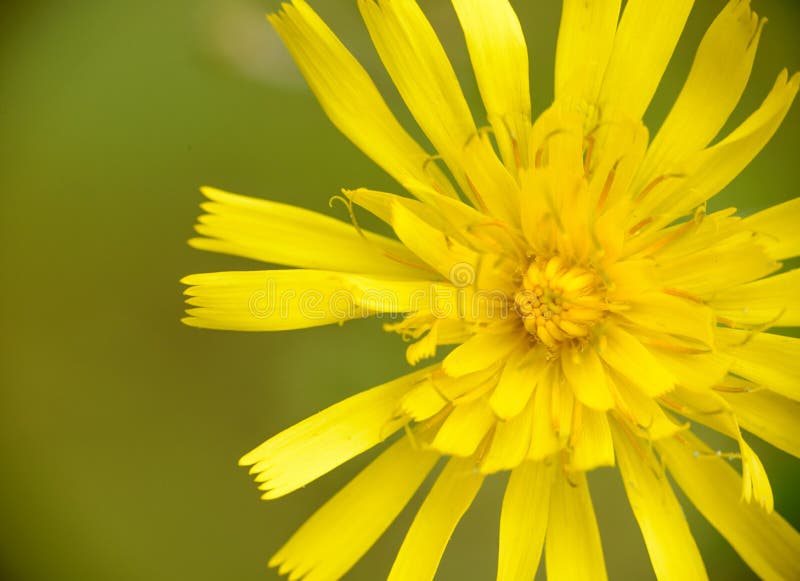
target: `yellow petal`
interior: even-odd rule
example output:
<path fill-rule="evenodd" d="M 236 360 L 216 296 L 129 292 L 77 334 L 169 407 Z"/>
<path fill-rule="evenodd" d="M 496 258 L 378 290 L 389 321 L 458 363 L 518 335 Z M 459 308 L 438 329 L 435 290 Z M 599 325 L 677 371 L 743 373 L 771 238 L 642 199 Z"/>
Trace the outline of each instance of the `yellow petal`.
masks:
<path fill-rule="evenodd" d="M 529 400 L 538 380 L 547 364 L 547 350 L 540 344 L 531 349 L 524 343 L 521 348 L 510 356 L 504 368 L 497 385 L 490 398 L 490 404 L 495 414 L 502 419 L 509 419 L 520 413 Z"/>
<path fill-rule="evenodd" d="M 507 357 L 522 341 L 528 339 L 517 333 L 500 333 L 488 331 L 483 331 L 476 334 L 466 342 L 451 352 L 444 360 L 442 364 L 445 372 L 452 377 L 459 377 L 485 369 L 498 363 Z"/>
<path fill-rule="evenodd" d="M 657 269 L 655 262 L 649 259 L 619 261 L 612 265 L 606 270 L 610 280 L 614 281 L 614 288 L 610 290 L 610 299 L 626 302 L 637 299 L 642 293 L 654 290 L 658 286 Z"/>
<path fill-rule="evenodd" d="M 800 268 L 716 293 L 709 303 L 719 317 L 738 324 L 760 326 L 768 324 L 775 326 L 800 326 Z"/>
<path fill-rule="evenodd" d="M 490 164 L 484 165 L 485 161 L 481 161 L 481 167 L 474 169 L 485 174 L 484 179 L 495 194 L 497 201 L 501 199 L 499 193 L 500 188 L 509 187 L 512 191 L 503 193 L 505 205 L 509 199 L 515 204 L 515 216 L 506 223 L 502 223 L 469 205 L 458 200 L 441 196 L 432 197 L 431 205 L 435 206 L 443 218 L 471 247 L 483 250 L 488 253 L 501 254 L 505 253 L 511 244 L 517 244 L 521 236 L 515 227 L 519 217 L 519 187 L 493 154 Z M 473 139 L 464 154 L 468 156 L 475 141 Z M 480 159 L 485 160 L 487 156 L 483 154 Z"/>
<path fill-rule="evenodd" d="M 382 441 L 398 429 L 405 421 L 396 417 L 398 401 L 406 392 L 430 373 L 430 369 L 424 369 L 355 395 L 324 410 L 281 432 L 242 457 L 239 462 L 243 466 L 251 466 L 250 473 L 256 475 L 257 482 L 263 482 L 264 498 L 277 498 L 301 487 Z"/>
<path fill-rule="evenodd" d="M 425 203 L 402 196 L 385 192 L 360 188 L 355 190 L 343 190 L 344 194 L 356 204 L 364 208 L 394 228 L 397 220 L 395 213 L 404 211 L 410 214 L 427 228 L 435 230 L 464 246 L 468 246 L 486 251 L 498 252 L 507 248 L 509 240 L 507 233 L 500 230 L 496 220 L 480 212 L 474 208 L 458 200 L 439 195 L 431 190 L 426 190 L 427 199 Z M 430 249 L 426 255 L 431 255 Z"/>
<path fill-rule="evenodd" d="M 693 340 L 699 343 L 701 347 L 710 347 L 713 343 L 713 330 L 715 323 L 712 310 L 704 305 L 689 299 L 675 296 L 660 292 L 650 292 L 641 294 L 627 304 L 631 307 L 619 314 L 638 327 Z"/>
<path fill-rule="evenodd" d="M 497 157 L 491 145 L 487 139 L 473 139 L 465 146 L 459 159 L 465 170 L 469 188 L 479 207 L 482 211 L 498 218 L 508 224 L 517 225 L 519 221 L 519 212 L 520 194 L 519 187 L 511 174 Z"/>
<path fill-rule="evenodd" d="M 722 351 L 735 358 L 730 371 L 796 401 L 800 401 L 800 348 L 800 339 L 767 333 L 759 333 L 754 335 L 749 332 L 722 328 L 717 328 L 717 334 L 720 340 Z"/>
<path fill-rule="evenodd" d="M 731 407 L 738 421 L 743 428 L 784 451 L 800 458 L 800 431 L 797 424 L 800 413 L 800 402 L 792 400 L 766 389 L 740 393 L 724 393 L 723 396 Z"/>
<path fill-rule="evenodd" d="M 474 401 L 487 394 L 497 383 L 499 373 L 502 369 L 502 361 L 496 364 L 476 372 L 460 376 L 450 376 L 444 370 L 431 376 L 431 380 L 436 390 L 448 401 L 457 402 Z"/>
<path fill-rule="evenodd" d="M 455 528 L 463 515 L 470 506 L 482 483 L 484 477 L 475 470 L 471 460 L 451 459 L 445 467 L 418 512 L 402 544 L 388 578 L 389 581 L 419 581 L 432 580 L 447 544 Z"/>
<path fill-rule="evenodd" d="M 631 196 L 632 182 L 644 158 L 649 139 L 649 130 L 640 120 L 634 120 L 620 113 L 606 110 L 603 114 L 605 119 L 586 137 L 587 151 L 585 162 L 588 166 L 587 176 L 590 182 L 591 200 L 596 204 L 603 200 L 602 207 L 610 209 L 599 220 L 598 226 L 605 226 L 611 232 L 603 232 L 604 239 L 600 240 L 607 248 L 611 247 L 608 239 L 615 234 L 622 238 L 625 232 L 619 232 L 619 216 L 627 214 Z"/>
<path fill-rule="evenodd" d="M 648 439 L 655 440 L 671 436 L 685 429 L 686 426 L 679 424 L 671 419 L 656 401 L 622 379 L 613 379 L 609 377 L 608 381 L 614 392 L 618 410 L 636 432 L 645 435 Z"/>
<path fill-rule="evenodd" d="M 558 439 L 560 449 L 566 447 L 571 435 L 576 416 L 583 407 L 575 398 L 571 389 L 558 380 L 550 384 L 550 388 L 552 393 L 551 397 L 549 410 L 551 427 Z M 550 375 L 551 382 L 557 376 L 557 365 L 551 365 L 552 371 Z M 542 390 L 536 389 L 537 392 Z"/>
<path fill-rule="evenodd" d="M 402 399 L 400 403 L 400 408 L 403 414 L 416 421 L 421 421 L 430 418 L 440 411 L 447 405 L 447 401 L 434 386 L 433 382 L 427 379 L 409 391 Z"/>
<path fill-rule="evenodd" d="M 206 238 L 190 239 L 190 245 L 200 249 L 236 255 L 277 264 L 306 268 L 319 268 L 348 272 L 420 277 L 430 276 L 430 272 L 410 266 L 419 260 L 399 242 L 370 232 L 356 230 L 353 225 L 312 211 L 289 205 L 237 195 L 205 186 L 201 191 L 210 201 L 201 206 L 207 213 L 200 217 L 196 230 Z"/>
<path fill-rule="evenodd" d="M 531 129 L 529 146 L 529 158 L 530 170 L 554 169 L 553 176 L 559 185 L 571 184 L 568 180 L 583 176 L 582 148 L 585 119 L 581 111 L 562 102 L 555 102 L 538 116 Z M 537 176 L 537 170 L 523 173 Z"/>
<path fill-rule="evenodd" d="M 770 140 L 784 119 L 800 87 L 800 74 L 795 74 L 790 79 L 785 69 L 779 75 L 773 88 L 760 107 L 730 134 L 714 145 L 690 157 L 675 168 L 674 174 L 685 177 L 665 181 L 661 189 L 650 193 L 631 215 L 632 225 L 646 217 L 658 215 L 662 218 L 653 224 L 667 223 L 679 216 L 683 216 L 721 191 L 744 169 Z"/>
<path fill-rule="evenodd" d="M 480 468 L 483 473 L 488 474 L 500 471 L 513 469 L 520 465 L 526 457 L 530 448 L 533 415 L 530 404 L 524 411 L 508 421 L 497 421 L 491 443 L 481 462 Z"/>
<path fill-rule="evenodd" d="M 605 348 L 600 347 L 600 354 L 607 364 L 624 376 L 644 393 L 652 397 L 656 397 L 672 389 L 674 385 L 674 378 L 642 344 L 638 339 L 618 326 L 612 325 L 607 328 L 605 336 L 607 340 Z"/>
<path fill-rule="evenodd" d="M 530 449 L 527 456 L 529 460 L 542 460 L 559 450 L 561 446 L 553 419 L 553 394 L 557 379 L 557 373 L 554 365 L 550 365 L 541 378 L 539 384 L 539 388 L 534 391 L 532 411 L 532 428 Z"/>
<path fill-rule="evenodd" d="M 600 106 L 620 111 L 635 120 L 641 119 L 653 96 L 680 37 L 694 0 L 675 0 L 668 2 L 657 0 L 628 0 L 615 36 L 613 48 L 604 77 L 599 99 Z M 592 54 L 590 46 L 586 54 Z"/>
<path fill-rule="evenodd" d="M 306 579 L 337 579 L 344 575 L 364 554 L 384 532 L 412 497 L 439 458 L 435 453 L 418 450 L 404 437 L 383 453 L 307 520 L 270 561 L 270 567 L 278 567 L 279 574 L 297 578 L 302 576 Z"/>
<path fill-rule="evenodd" d="M 676 407 L 677 411 L 689 419 L 709 427 L 736 440 L 739 444 L 742 466 L 742 498 L 748 503 L 755 499 L 767 512 L 773 512 L 774 500 L 770 483 L 765 470 L 758 456 L 743 438 L 736 416 L 731 413 L 725 400 L 714 392 L 700 393 L 690 393 L 678 387 L 674 394 L 670 394 L 670 404 Z"/>
<path fill-rule="evenodd" d="M 694 253 L 665 260 L 658 270 L 666 287 L 677 289 L 702 297 L 711 297 L 717 292 L 766 276 L 779 268 L 779 264 L 769 257 L 761 246 L 756 243 L 750 232 L 742 232 L 736 235 L 724 238 Z"/>
<path fill-rule="evenodd" d="M 507 225 L 458 200 L 440 195 L 430 190 L 426 190 L 426 203 L 393 194 L 361 188 L 356 190 L 343 190 L 346 196 L 356 204 L 363 207 L 388 224 L 393 225 L 393 208 L 399 205 L 412 212 L 433 228 L 443 232 L 460 243 L 488 253 L 499 254 L 506 252 L 510 244 L 517 243 L 518 234 Z M 505 171 L 502 165 L 494 158 L 501 171 Z M 493 175 L 490 180 L 503 181 Z M 480 171 L 490 171 L 481 167 Z"/>
<path fill-rule="evenodd" d="M 302 0 L 295 0 L 292 4 L 284 3 L 281 12 L 267 16 L 288 48 L 321 105 L 335 126 L 369 157 L 402 184 L 411 180 L 428 184 L 441 193 L 456 196 L 452 186 L 442 172 L 432 164 L 428 164 L 430 157 L 404 130 L 390 111 L 368 74 L 315 12 Z"/>
<path fill-rule="evenodd" d="M 429 330 L 424 337 L 408 346 L 406 350 L 406 357 L 409 364 L 414 366 L 423 359 L 435 357 L 438 344 L 438 319 L 431 323 Z"/>
<path fill-rule="evenodd" d="M 757 111 L 751 115 L 727 137 L 702 153 L 683 171 L 692 176 L 685 187 L 690 190 L 698 188 L 687 200 L 683 201 L 682 206 L 691 208 L 719 192 L 739 174 L 761 150 L 772 137 L 784 119 L 800 87 L 800 74 L 796 74 L 789 78 L 785 69 L 778 77 L 772 90 Z"/>
<path fill-rule="evenodd" d="M 549 510 L 549 499 L 552 476 L 552 467 L 542 462 L 526 462 L 512 471 L 506 488 L 501 515 L 498 570 L 497 581 L 516 581 L 534 578 L 538 568 L 548 522 Z"/>
<path fill-rule="evenodd" d="M 445 277 L 452 280 L 459 269 L 465 269 L 474 282 L 477 270 L 478 258 L 475 252 L 452 239 L 443 232 L 431 225 L 418 215 L 400 203 L 393 203 L 392 208 L 392 224 L 397 235 L 404 244 L 427 263 Z M 461 280 L 455 282 L 461 285 Z"/>
<path fill-rule="evenodd" d="M 442 454 L 460 457 L 466 457 L 473 454 L 496 421 L 486 400 L 480 399 L 475 401 L 458 405 L 451 411 L 438 431 L 430 446 Z"/>
<path fill-rule="evenodd" d="M 711 25 L 700 44 L 687 80 L 673 107 L 650 146 L 639 173 L 640 188 L 644 187 L 656 177 L 669 170 L 670 165 L 706 147 L 721 129 L 736 106 L 747 84 L 764 22 L 750 8 L 750 1 L 730 0 Z"/>
<path fill-rule="evenodd" d="M 420 202 L 385 192 L 376 191 L 365 188 L 359 188 L 355 190 L 342 189 L 342 190 L 349 200 L 362 207 L 379 218 L 384 222 L 390 225 L 392 224 L 392 211 L 394 203 L 404 203 L 408 205 L 414 213 L 424 216 L 426 206 Z"/>
<path fill-rule="evenodd" d="M 456 160 L 462 148 L 477 132 L 474 121 L 455 74 L 445 52 L 428 20 L 414 0 L 395 2 L 384 0 L 359 0 L 359 7 L 373 43 L 383 63 L 412 114 L 463 188 L 462 172 Z"/>
<path fill-rule="evenodd" d="M 677 387 L 674 392 L 670 393 L 667 397 L 661 398 L 661 402 L 669 408 L 688 418 L 711 428 L 734 439 L 739 439 L 740 431 L 734 415 L 730 413 L 728 405 L 717 391 L 692 392 L 681 387 Z"/>
<path fill-rule="evenodd" d="M 189 317 L 182 320 L 185 324 L 201 328 L 248 331 L 277 331 L 305 328 L 338 323 L 379 312 L 400 313 L 414 311 L 425 306 L 431 296 L 442 297 L 448 293 L 438 293 L 435 283 L 423 281 L 386 280 L 329 271 L 303 270 L 275 270 L 271 271 L 247 271 L 198 274 L 185 277 L 181 283 L 191 286 L 185 292 L 189 297 L 186 302 L 193 307 L 187 310 Z"/>
<path fill-rule="evenodd" d="M 573 424 L 572 446 L 573 450 L 569 466 L 574 470 L 587 471 L 600 466 L 613 466 L 615 462 L 615 457 L 608 417 L 606 412 L 595 410 L 584 406 L 580 412 L 580 421 L 579 428 L 576 435 L 576 428 Z"/>
<path fill-rule="evenodd" d="M 657 260 L 658 264 L 666 264 L 677 258 L 682 258 L 706 249 L 745 231 L 741 223 L 741 218 L 734 216 L 737 208 L 728 208 L 707 215 L 703 212 L 695 214 L 690 221 L 686 221 L 639 236 L 629 239 L 626 248 L 628 254 L 635 255 L 641 252 L 645 256 L 651 256 L 651 260 Z"/>
<path fill-rule="evenodd" d="M 766 209 L 751 216 L 744 220 L 744 225 L 759 234 L 758 240 L 766 249 L 768 255 L 777 260 L 794 257 L 800 254 L 800 230 L 797 226 L 800 221 L 800 197 Z"/>
<path fill-rule="evenodd" d="M 716 457 L 710 449 L 691 433 L 686 432 L 680 436 L 684 443 L 674 438 L 662 440 L 655 445 L 674 479 L 701 513 L 733 547 L 758 576 L 765 579 L 800 579 L 800 560 L 796 559 L 800 551 L 800 535 L 777 512 L 768 513 L 756 504 L 747 504 L 740 501 L 741 478 L 725 459 Z"/>
<path fill-rule="evenodd" d="M 592 347 L 588 347 L 582 351 L 574 348 L 564 351 L 561 358 L 562 370 L 577 399 L 591 408 L 598 410 L 608 410 L 614 406 L 614 401 L 606 383 L 606 370 L 600 358 Z"/>
<path fill-rule="evenodd" d="M 620 12 L 621 0 L 601 0 L 589 2 L 582 0 L 565 0 L 563 3 L 561 21 L 558 37 L 555 73 L 555 93 L 557 100 L 567 96 L 572 96 L 579 102 L 595 103 L 612 49 Z"/>
<path fill-rule="evenodd" d="M 656 577 L 661 580 L 676 579 L 708 579 L 704 564 L 681 507 L 666 476 L 662 471 L 647 442 L 633 437 L 615 425 L 614 442 L 620 471 L 630 504 L 642 532 Z"/>
<path fill-rule="evenodd" d="M 651 352 L 665 369 L 674 377 L 676 384 L 692 391 L 701 392 L 706 391 L 722 383 L 727 374 L 732 362 L 730 357 L 717 352 L 709 353 L 691 354 L 677 353 L 652 347 Z"/>
<path fill-rule="evenodd" d="M 742 458 L 742 473 L 743 499 L 749 503 L 754 500 L 763 507 L 766 512 L 771 513 L 774 509 L 774 499 L 772 489 L 765 469 L 760 459 L 753 449 L 742 439 L 740 439 L 740 447 Z"/>
<path fill-rule="evenodd" d="M 566 475 L 557 468 L 551 490 L 549 517 L 545 549 L 547 578 L 551 580 L 594 581 L 602 580 L 607 578 L 600 536 L 586 479 L 585 473 L 577 472 Z"/>
<path fill-rule="evenodd" d="M 480 92 L 504 161 L 507 167 L 516 169 L 517 165 L 527 159 L 527 140 L 531 122 L 531 111 L 527 47 L 520 24 L 508 0 L 454 0 L 453 4 L 462 27 Z"/>

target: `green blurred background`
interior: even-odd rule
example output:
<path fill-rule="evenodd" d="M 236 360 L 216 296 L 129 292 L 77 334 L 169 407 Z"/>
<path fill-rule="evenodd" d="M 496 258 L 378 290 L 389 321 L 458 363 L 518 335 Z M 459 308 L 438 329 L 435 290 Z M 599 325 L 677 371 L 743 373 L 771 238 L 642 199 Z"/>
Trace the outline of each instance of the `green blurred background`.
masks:
<path fill-rule="evenodd" d="M 326 200 L 343 186 L 397 187 L 330 126 L 262 15 L 276 5 L 254 0 L 87 0 L 6 2 L 0 8 L 0 157 L 2 285 L 2 360 L 0 526 L 0 577 L 13 580 L 259 580 L 276 578 L 264 562 L 297 525 L 369 460 L 362 457 L 288 498 L 263 503 L 236 458 L 271 434 L 352 393 L 393 377 L 406 368 L 399 338 L 382 333 L 376 321 L 359 321 L 346 326 L 278 334 L 207 332 L 180 326 L 182 274 L 258 266 L 247 261 L 193 251 L 187 245 L 203 184 L 344 215 L 341 206 L 329 211 Z M 777 137 L 716 205 L 734 203 L 747 212 L 797 195 L 800 106 L 795 106 Z M 593 492 L 611 578 L 652 579 L 644 547 L 614 470 L 592 473 Z M 440 569 L 440 579 L 493 579 L 502 477 L 491 478 L 456 533 Z M 800 4 L 795 0 L 757 0 L 754 8 L 769 18 L 750 88 L 736 117 L 739 121 L 764 97 L 781 67 L 800 70 Z M 556 0 L 516 1 L 532 54 L 535 110 L 541 111 L 552 97 L 552 65 L 559 10 Z M 380 66 L 352 0 L 312 2 L 363 60 L 404 120 L 409 119 Z M 699 0 L 648 121 L 656 124 L 677 93 L 699 39 L 724 0 Z M 800 522 L 800 463 L 756 441 L 773 482 L 777 507 L 797 526 Z M 686 509 L 714 579 L 750 578 L 740 560 L 691 507 Z M 447 46 L 476 112 L 480 110 L 462 38 L 448 2 L 422 2 Z M 413 513 L 410 509 L 352 572 L 351 579 L 383 579 Z"/>

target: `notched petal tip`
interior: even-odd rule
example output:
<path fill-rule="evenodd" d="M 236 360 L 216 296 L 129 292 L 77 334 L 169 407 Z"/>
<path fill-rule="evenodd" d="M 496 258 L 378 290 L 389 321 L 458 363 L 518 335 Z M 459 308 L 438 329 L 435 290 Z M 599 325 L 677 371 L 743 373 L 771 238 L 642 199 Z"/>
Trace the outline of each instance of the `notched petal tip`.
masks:
<path fill-rule="evenodd" d="M 187 245 L 192 248 L 198 250 L 205 250 L 204 243 L 209 239 L 202 237 L 193 237 L 187 240 Z M 197 233 L 202 234 L 202 224 L 197 224 L 193 227 Z M 180 280 L 182 284 L 187 284 L 182 281 L 186 278 Z"/>
<path fill-rule="evenodd" d="M 270 568 L 279 568 L 285 563 L 285 557 L 280 550 L 278 553 L 277 553 L 268 560 L 267 565 Z M 278 573 L 282 575 L 286 572 L 281 569 Z"/>
<path fill-rule="evenodd" d="M 269 21 L 274 24 L 275 21 L 279 21 L 287 16 L 287 11 L 302 9 L 308 9 L 308 7 L 304 0 L 292 0 L 281 2 L 279 7 L 273 11 L 266 13 L 265 18 Z"/>

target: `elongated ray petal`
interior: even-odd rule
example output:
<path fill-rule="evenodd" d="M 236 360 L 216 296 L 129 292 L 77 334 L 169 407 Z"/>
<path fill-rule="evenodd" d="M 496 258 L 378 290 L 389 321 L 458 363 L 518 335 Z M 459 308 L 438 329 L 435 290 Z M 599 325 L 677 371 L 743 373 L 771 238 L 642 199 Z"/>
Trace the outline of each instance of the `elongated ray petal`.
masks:
<path fill-rule="evenodd" d="M 584 0 L 565 0 L 563 4 L 556 56 L 555 79 L 555 92 L 557 99 L 572 95 L 579 102 L 595 103 L 613 47 L 622 0 L 601 0 L 588 2 Z"/>
<path fill-rule="evenodd" d="M 303 0 L 295 0 L 292 4 L 284 3 L 282 11 L 268 17 L 288 47 L 304 76 L 331 120 L 349 139 L 399 182 L 406 183 L 410 180 L 430 184 L 442 194 L 456 195 L 446 177 L 437 168 L 428 166 L 429 156 L 403 129 L 392 114 L 369 76 L 329 28 Z"/>
<path fill-rule="evenodd" d="M 563 372 L 577 398 L 586 405 L 594 409 L 603 410 L 611 409 L 614 405 L 613 397 L 607 386 L 606 379 L 607 372 L 600 358 L 593 349 L 589 348 L 581 352 L 575 348 L 565 353 L 561 360 Z"/>
<path fill-rule="evenodd" d="M 527 158 L 527 142 L 531 121 L 531 110 L 527 48 L 520 24 L 508 0 L 452 0 L 464 32 L 473 67 L 484 104 L 506 166 L 513 169 Z"/>
<path fill-rule="evenodd" d="M 742 427 L 762 439 L 796 457 L 800 457 L 800 431 L 797 424 L 800 413 L 800 402 L 790 399 L 766 389 L 756 391 L 739 393 L 726 393 L 722 395 L 730 405 Z"/>
<path fill-rule="evenodd" d="M 632 119 L 640 119 L 647 109 L 676 46 L 694 2 L 693 0 L 674 0 L 668 3 L 657 0 L 628 0 L 618 28 L 598 99 L 600 106 L 619 110 Z"/>
<path fill-rule="evenodd" d="M 448 463 L 434 485 L 415 518 L 400 549 L 389 576 L 389 581 L 404 581 L 413 579 L 421 581 L 432 580 L 449 539 L 461 518 L 471 504 L 483 481 L 483 476 L 475 471 L 471 460 L 452 459 Z"/>
<path fill-rule="evenodd" d="M 448 416 L 437 433 L 431 445 L 435 449 L 443 454 L 451 455 L 457 457 L 469 457 L 476 451 L 481 442 L 494 424 L 495 419 L 488 404 L 483 400 L 478 400 L 473 402 L 465 403 L 457 406 Z"/>
<path fill-rule="evenodd" d="M 444 157 L 457 180 L 464 186 L 463 172 L 456 160 L 461 149 L 477 132 L 472 116 L 452 67 L 433 29 L 415 0 L 404 0 L 397 2 L 386 0 L 359 0 L 359 7 L 373 42 L 383 62 L 409 109 L 440 155 Z"/>
<path fill-rule="evenodd" d="M 729 135 L 721 141 L 689 158 L 674 169 L 674 174 L 680 178 L 665 181 L 660 189 L 648 195 L 637 207 L 631 216 L 631 224 L 635 224 L 644 216 L 661 216 L 654 224 L 665 225 L 677 217 L 685 214 L 716 195 L 734 179 L 755 157 L 772 137 L 784 119 L 800 87 L 800 73 L 790 77 L 785 69 L 779 75 L 773 88 L 760 107 Z"/>
<path fill-rule="evenodd" d="M 666 439 L 658 443 L 657 447 L 671 474 L 692 502 L 705 517 L 736 550 L 745 562 L 761 577 L 767 579 L 791 579 L 800 577 L 800 561 L 796 558 L 800 551 L 800 535 L 776 512 L 768 513 L 756 504 L 745 504 L 740 500 L 741 478 L 725 459 L 715 457 L 712 451 L 692 434 L 682 434 L 683 443 L 675 439 Z"/>
<path fill-rule="evenodd" d="M 480 468 L 483 473 L 489 474 L 502 470 L 509 470 L 519 466 L 526 458 L 530 449 L 533 417 L 530 405 L 524 412 L 505 422 L 501 421 L 496 422 L 493 437 L 488 450 L 485 454 Z"/>
<path fill-rule="evenodd" d="M 552 483 L 547 538 L 545 547 L 547 578 L 555 580 L 601 580 L 607 578 L 600 536 L 585 475 L 582 471 L 567 476 L 557 469 Z"/>
<path fill-rule="evenodd" d="M 749 78 L 764 21 L 751 11 L 749 1 L 730 0 L 709 28 L 699 47 L 688 78 L 670 113 L 650 146 L 639 173 L 640 188 L 668 169 L 670 165 L 707 146 L 720 130 L 738 103 Z"/>
<path fill-rule="evenodd" d="M 587 471 L 602 466 L 615 466 L 615 452 L 609 422 L 608 413 L 576 404 L 577 411 L 574 415 L 571 438 L 572 456 L 570 460 L 570 468 L 574 470 Z"/>
<path fill-rule="evenodd" d="M 665 474 L 657 472 L 659 464 L 645 441 L 633 439 L 619 428 L 613 430 L 616 451 L 623 482 L 631 505 L 643 535 L 657 578 L 661 580 L 680 579 L 707 579 L 705 567 L 681 507 Z"/>
<path fill-rule="evenodd" d="M 420 278 L 430 276 L 430 272 L 410 266 L 420 261 L 400 242 L 366 231 L 359 232 L 352 224 L 294 206 L 232 194 L 213 188 L 202 188 L 203 194 L 210 200 L 201 206 L 207 213 L 199 218 L 196 230 L 205 238 L 193 238 L 189 244 L 196 248 L 237 255 L 277 264 L 305 268 L 317 268 L 357 273 L 382 274 Z"/>
<path fill-rule="evenodd" d="M 654 397 L 662 394 L 672 389 L 674 385 L 674 378 L 641 343 L 638 339 L 623 329 L 615 327 L 609 327 L 607 334 L 607 346 L 599 352 L 606 363 L 642 390 L 646 394 Z"/>
<path fill-rule="evenodd" d="M 546 360 L 547 354 L 546 350 L 540 347 L 530 350 L 523 342 L 523 346 L 513 353 L 509 358 L 504 368 L 497 385 L 490 398 L 490 403 L 494 412 L 499 418 L 508 419 L 518 415 L 527 404 L 536 385 L 547 364 Z"/>
<path fill-rule="evenodd" d="M 789 271 L 714 294 L 710 303 L 719 317 L 744 325 L 760 326 L 768 323 L 774 326 L 800 326 L 800 268 Z"/>
<path fill-rule="evenodd" d="M 521 343 L 523 337 L 516 333 L 504 333 L 500 334 L 489 332 L 477 334 L 450 353 L 443 362 L 443 368 L 449 376 L 459 377 L 488 368 L 509 355 L 513 349 Z"/>
<path fill-rule="evenodd" d="M 308 581 L 339 578 L 355 564 L 389 526 L 413 495 L 438 459 L 437 454 L 416 449 L 407 438 L 403 438 L 383 453 L 313 515 L 301 527 L 270 561 L 270 566 L 279 568 L 279 573 L 296 577 L 302 575 Z M 335 528 L 337 535 L 329 534 Z"/>
<path fill-rule="evenodd" d="M 797 226 L 800 221 L 800 197 L 795 198 L 757 213 L 744 220 L 744 225 L 759 234 L 758 242 L 765 247 L 768 254 L 773 258 L 777 260 L 794 257 L 800 255 L 800 230 Z"/>
<path fill-rule="evenodd" d="M 387 280 L 327 271 L 305 270 L 272 270 L 268 271 L 242 271 L 191 275 L 181 281 L 190 286 L 186 291 L 189 307 L 184 323 L 201 328 L 248 331 L 277 331 L 306 328 L 339 323 L 376 313 L 405 313 L 425 307 L 431 296 L 437 296 L 442 303 L 448 295 L 455 297 L 443 285 L 441 294 L 434 290 L 438 285 L 427 281 Z"/>
<path fill-rule="evenodd" d="M 753 334 L 747 331 L 720 328 L 716 330 L 725 351 L 735 359 L 730 371 L 766 387 L 796 401 L 800 401 L 800 384 L 797 379 L 800 375 L 800 339 L 768 333 Z"/>
<path fill-rule="evenodd" d="M 503 501 L 500 528 L 499 556 L 497 581 L 515 581 L 525 579 L 533 579 L 538 568 L 548 524 L 550 487 L 552 478 L 552 467 L 542 462 L 526 462 L 511 472 Z"/>
<path fill-rule="evenodd" d="M 382 441 L 402 426 L 403 420 L 397 418 L 395 414 L 400 398 L 416 384 L 431 373 L 431 368 L 415 372 L 406 376 L 355 395 L 316 414 L 276 435 L 241 458 L 240 465 L 251 466 L 251 473 L 256 474 L 257 481 L 262 482 L 266 498 L 277 498 L 301 487 Z"/>

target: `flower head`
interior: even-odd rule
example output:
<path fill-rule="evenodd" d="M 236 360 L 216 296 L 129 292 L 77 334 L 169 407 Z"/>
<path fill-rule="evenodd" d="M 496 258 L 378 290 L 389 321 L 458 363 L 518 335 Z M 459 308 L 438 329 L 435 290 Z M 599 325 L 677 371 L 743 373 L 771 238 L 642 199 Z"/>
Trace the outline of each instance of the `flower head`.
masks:
<path fill-rule="evenodd" d="M 383 325 L 409 343 L 405 354 L 412 365 L 436 356 L 441 346 L 453 346 L 442 360 L 350 398 L 274 436 L 244 457 L 267 499 L 286 495 L 388 438 L 393 441 L 381 455 L 303 525 L 270 562 L 293 579 L 335 579 L 347 572 L 393 521 L 441 458 L 447 459 L 411 526 L 392 569 L 390 579 L 432 579 L 453 530 L 487 475 L 510 470 L 501 516 L 498 579 L 532 579 L 543 551 L 549 579 L 604 578 L 603 552 L 585 474 L 598 466 L 618 466 L 658 579 L 703 579 L 707 573 L 667 474 L 758 574 L 767 578 L 800 578 L 800 536 L 776 513 L 766 471 L 743 435 L 743 429 L 798 457 L 799 340 L 767 332 L 769 328 L 800 325 L 798 270 L 784 271 L 778 261 L 800 253 L 798 198 L 741 220 L 732 209 L 708 214 L 705 205 L 749 163 L 776 131 L 797 93 L 800 77 L 782 72 L 763 104 L 733 132 L 713 143 L 745 89 L 763 25 L 746 0 L 731 0 L 705 34 L 681 94 L 652 140 L 642 120 L 691 11 L 692 1 L 629 0 L 620 19 L 620 0 L 565 0 L 557 50 L 554 104 L 532 119 L 527 51 L 522 31 L 508 0 L 452 0 L 464 33 L 489 125 L 479 129 L 434 31 L 414 0 L 359 0 L 359 8 L 382 61 L 436 154 L 425 150 L 401 128 L 363 68 L 305 2 L 296 0 L 269 16 L 334 125 L 406 189 L 410 196 L 363 189 L 342 192 L 353 225 L 304 210 L 209 189 L 193 246 L 298 268 L 187 276 L 190 326 L 269 331 L 308 327 L 379 314 L 403 315 Z M 731 438 L 731 450 L 714 452 L 691 431 L 695 422 Z M 396 239 L 362 230 L 355 217 L 360 207 L 392 226 Z"/>

